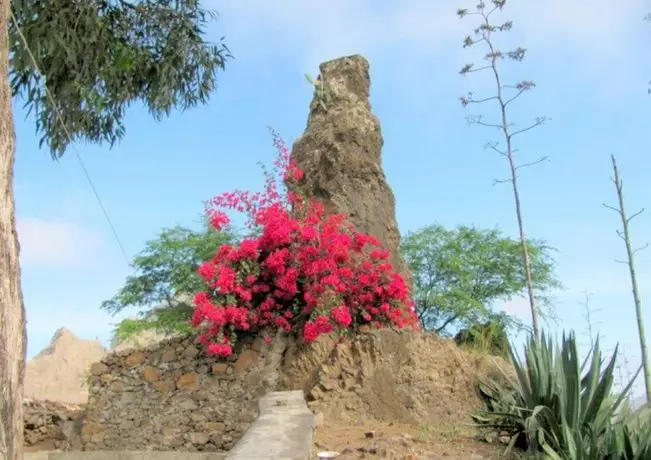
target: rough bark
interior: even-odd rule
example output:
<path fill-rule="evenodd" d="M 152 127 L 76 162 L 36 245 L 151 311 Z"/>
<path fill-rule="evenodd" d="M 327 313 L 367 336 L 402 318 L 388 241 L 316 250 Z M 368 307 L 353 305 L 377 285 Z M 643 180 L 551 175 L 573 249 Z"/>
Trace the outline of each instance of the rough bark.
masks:
<path fill-rule="evenodd" d="M 0 426 L 0 460 L 22 460 L 23 438 L 23 385 L 25 364 L 26 342 L 25 315 L 22 292 L 20 284 L 19 245 L 17 237 L 13 188 L 13 176 L 15 156 L 15 134 L 12 113 L 12 101 L 8 78 L 9 64 L 8 24 L 10 12 L 10 0 L 0 0 L 0 240 Z"/>

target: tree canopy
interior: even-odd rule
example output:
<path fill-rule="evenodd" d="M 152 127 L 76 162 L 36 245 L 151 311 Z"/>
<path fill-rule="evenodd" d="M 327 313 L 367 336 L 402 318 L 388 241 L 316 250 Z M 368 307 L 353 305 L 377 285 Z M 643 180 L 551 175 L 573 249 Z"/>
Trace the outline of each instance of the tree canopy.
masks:
<path fill-rule="evenodd" d="M 185 109 L 207 102 L 216 85 L 217 71 L 223 70 L 231 54 L 221 38 L 218 43 L 209 43 L 205 37 L 208 24 L 217 14 L 201 8 L 198 0 L 13 0 L 11 4 L 14 20 L 9 25 L 11 57 L 10 82 L 13 94 L 22 98 L 28 111 L 35 114 L 37 132 L 41 135 L 41 144 L 46 143 L 54 156 L 62 155 L 70 141 L 83 140 L 112 145 L 125 135 L 124 117 L 126 109 L 136 101 L 143 102 L 155 119 L 168 115 L 172 109 Z"/>
<path fill-rule="evenodd" d="M 424 329 L 450 335 L 452 328 L 466 327 L 495 318 L 492 308 L 496 301 L 512 299 L 525 293 L 526 285 L 520 242 L 505 236 L 498 230 L 485 230 L 462 225 L 450 231 L 440 225 L 431 225 L 406 235 L 401 242 L 401 251 L 413 275 L 413 292 L 417 313 Z M 540 303 L 549 306 L 548 294 L 561 285 L 555 275 L 555 265 L 551 255 L 551 249 L 543 241 L 533 240 L 529 244 L 534 285 Z"/>
<path fill-rule="evenodd" d="M 139 309 L 140 319 L 128 319 L 121 322 L 115 330 L 115 338 L 119 341 L 144 329 L 153 329 L 165 332 L 187 332 L 193 308 L 192 301 L 193 295 L 204 288 L 204 284 L 196 272 L 201 263 L 212 258 L 223 244 L 231 244 L 237 239 L 233 231 L 223 231 L 217 232 L 207 226 L 200 230 L 193 230 L 179 226 L 163 229 L 157 237 L 147 242 L 144 250 L 134 258 L 133 265 L 135 273 L 127 278 L 122 288 L 110 299 L 102 303 L 101 308 L 110 313 L 115 314 L 129 307 Z"/>

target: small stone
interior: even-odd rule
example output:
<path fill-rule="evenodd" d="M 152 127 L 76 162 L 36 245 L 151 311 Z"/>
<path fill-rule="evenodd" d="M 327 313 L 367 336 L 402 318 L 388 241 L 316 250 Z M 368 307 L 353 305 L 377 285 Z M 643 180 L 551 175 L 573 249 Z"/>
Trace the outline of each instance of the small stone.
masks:
<path fill-rule="evenodd" d="M 217 446 L 211 443 L 208 443 L 203 446 L 203 451 L 208 452 L 217 452 L 218 450 Z"/>
<path fill-rule="evenodd" d="M 118 380 L 114 381 L 116 382 L 111 382 L 108 389 L 114 393 L 122 393 L 123 390 L 124 392 L 124 384 Z"/>
<path fill-rule="evenodd" d="M 210 435 L 206 433 L 198 432 L 188 433 L 188 438 L 191 443 L 196 446 L 200 446 L 204 445 L 208 443 L 210 439 Z"/>
<path fill-rule="evenodd" d="M 336 388 L 336 384 L 333 382 L 329 380 L 325 380 L 320 383 L 321 388 L 327 391 L 330 391 L 335 389 Z"/>
<path fill-rule="evenodd" d="M 104 383 L 109 383 L 114 381 L 115 379 L 116 381 L 116 376 L 113 375 L 109 373 L 108 373 L 100 376 L 100 380 Z"/>
<path fill-rule="evenodd" d="M 322 412 L 318 412 L 320 413 L 315 414 L 315 425 L 317 428 L 323 426 L 324 422 L 324 415 Z"/>
<path fill-rule="evenodd" d="M 98 423 L 92 422 L 87 422 L 82 428 L 82 435 L 93 435 L 95 434 L 104 432 L 106 430 L 106 426 L 103 425 Z"/>
<path fill-rule="evenodd" d="M 90 373 L 93 375 L 97 376 L 108 373 L 109 369 L 110 368 L 106 365 L 100 362 L 95 362 L 97 363 L 93 363 L 90 367 Z"/>
<path fill-rule="evenodd" d="M 199 351 L 194 345 L 190 345 L 183 351 L 182 356 L 188 358 L 192 358 L 196 357 L 199 353 Z"/>
<path fill-rule="evenodd" d="M 161 356 L 161 361 L 164 362 L 169 362 L 173 361 L 176 357 L 176 351 L 172 348 L 166 348 L 163 352 Z"/>
<path fill-rule="evenodd" d="M 145 354 L 140 351 L 136 351 L 138 352 L 133 353 L 127 357 L 125 361 L 125 365 L 128 367 L 134 367 L 143 363 L 145 359 Z"/>
<path fill-rule="evenodd" d="M 216 432 L 222 433 L 225 429 L 225 424 L 220 422 L 206 422 L 204 426 L 207 431 Z"/>
<path fill-rule="evenodd" d="M 369 431 L 365 432 L 365 438 L 370 439 L 375 437 L 375 431 Z"/>
<path fill-rule="evenodd" d="M 228 368 L 228 364 L 226 363 L 216 363 L 212 365 L 212 372 L 214 375 L 218 375 L 225 374 Z"/>
<path fill-rule="evenodd" d="M 199 375 L 195 372 L 192 372 L 181 375 L 176 382 L 176 387 L 179 389 L 193 391 L 197 390 L 199 386 Z"/>
<path fill-rule="evenodd" d="M 154 388 L 159 392 L 164 393 L 168 393 L 174 391 L 176 388 L 175 382 L 171 380 L 163 380 L 161 381 L 157 381 L 153 383 Z"/>
<path fill-rule="evenodd" d="M 237 376 L 256 363 L 259 357 L 258 353 L 252 350 L 243 350 L 240 354 L 234 366 L 234 372 Z"/>
<path fill-rule="evenodd" d="M 160 373 L 155 367 L 151 366 L 145 366 L 143 372 L 143 376 L 146 381 L 151 383 L 158 380 L 160 376 Z"/>

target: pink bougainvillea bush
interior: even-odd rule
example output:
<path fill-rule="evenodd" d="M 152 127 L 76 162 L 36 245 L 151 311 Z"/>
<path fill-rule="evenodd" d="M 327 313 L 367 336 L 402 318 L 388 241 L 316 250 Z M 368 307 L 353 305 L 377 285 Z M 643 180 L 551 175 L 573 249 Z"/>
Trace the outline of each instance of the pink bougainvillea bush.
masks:
<path fill-rule="evenodd" d="M 277 155 L 272 172 L 265 170 L 265 192 L 256 194 L 240 191 L 219 195 L 210 202 L 206 211 L 212 226 L 218 231 L 231 222 L 224 209 L 246 213 L 251 235 L 234 246 L 224 245 L 212 259 L 202 264 L 198 271 L 206 283 L 206 290 L 195 295 L 192 325 L 200 330 L 200 340 L 206 347 L 208 353 L 226 357 L 231 355 L 239 334 L 278 329 L 300 336 L 309 344 L 323 334 L 337 334 L 342 338 L 364 326 L 374 328 L 389 327 L 418 329 L 418 323 L 406 282 L 389 261 L 389 254 L 374 237 L 356 231 L 343 215 L 327 215 L 321 203 L 307 200 L 291 192 L 285 184 L 298 184 L 303 178 L 303 173 L 290 159 L 290 153 L 282 139 L 272 130 Z"/>

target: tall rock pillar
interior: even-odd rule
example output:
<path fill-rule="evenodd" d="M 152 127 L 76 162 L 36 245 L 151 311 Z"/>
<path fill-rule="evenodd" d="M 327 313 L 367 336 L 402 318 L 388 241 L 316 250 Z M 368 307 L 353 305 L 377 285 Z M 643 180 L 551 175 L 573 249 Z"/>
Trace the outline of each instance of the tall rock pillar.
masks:
<path fill-rule="evenodd" d="M 332 60 L 321 64 L 305 132 L 293 145 L 292 157 L 305 174 L 304 184 L 301 188 L 301 193 L 308 198 L 315 198 L 321 201 L 329 213 L 345 213 L 358 230 L 376 236 L 392 254 L 391 260 L 395 268 L 409 281 L 411 277 L 407 267 L 399 252 L 400 234 L 395 215 L 395 198 L 383 172 L 381 151 L 383 143 L 379 119 L 372 113 L 369 99 L 370 91 L 369 62 L 359 54 Z"/>

